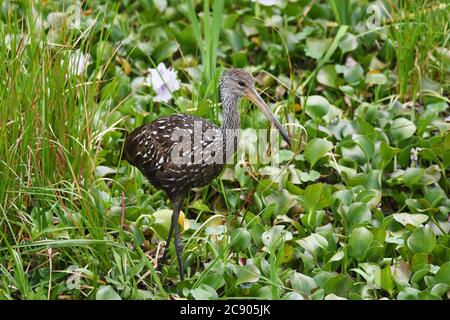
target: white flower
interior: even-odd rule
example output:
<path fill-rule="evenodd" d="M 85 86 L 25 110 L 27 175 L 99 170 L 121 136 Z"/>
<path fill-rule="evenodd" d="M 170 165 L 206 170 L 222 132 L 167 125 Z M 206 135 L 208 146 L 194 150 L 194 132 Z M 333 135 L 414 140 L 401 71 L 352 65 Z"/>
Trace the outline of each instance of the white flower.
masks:
<path fill-rule="evenodd" d="M 145 79 L 145 83 L 151 86 L 156 94 L 153 101 L 158 102 L 162 101 L 167 103 L 172 97 L 172 92 L 179 90 L 181 86 L 180 82 L 177 78 L 176 72 L 172 70 L 172 68 L 167 69 L 163 63 L 160 63 L 155 70 L 154 68 L 149 69 L 149 75 Z"/>
<path fill-rule="evenodd" d="M 68 68 L 70 72 L 74 75 L 83 75 L 87 70 L 88 65 L 91 63 L 91 58 L 90 54 L 84 54 L 79 50 L 76 51 L 71 53 L 70 52 L 68 63 Z"/>
<path fill-rule="evenodd" d="M 272 6 L 276 5 L 279 1 L 280 0 L 253 0 L 251 1 L 256 2 L 262 5 L 267 6 Z"/>

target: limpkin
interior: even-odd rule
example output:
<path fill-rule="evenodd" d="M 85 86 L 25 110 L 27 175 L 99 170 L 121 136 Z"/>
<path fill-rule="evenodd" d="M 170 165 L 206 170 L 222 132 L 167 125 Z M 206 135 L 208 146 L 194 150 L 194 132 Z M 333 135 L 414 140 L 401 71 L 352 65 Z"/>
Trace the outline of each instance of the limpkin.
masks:
<path fill-rule="evenodd" d="M 255 86 L 255 79 L 248 73 L 241 69 L 233 69 L 223 73 L 220 82 L 220 95 L 223 111 L 223 123 L 220 128 L 205 119 L 187 114 L 176 114 L 159 118 L 150 123 L 142 125 L 129 134 L 125 142 L 123 154 L 125 159 L 132 165 L 138 168 L 143 174 L 156 188 L 164 190 L 173 204 L 173 211 L 168 236 L 163 255 L 158 264 L 158 270 L 165 261 L 168 249 L 173 234 L 181 281 L 185 278 L 182 257 L 182 245 L 178 220 L 180 211 L 186 193 L 192 188 L 205 186 L 220 174 L 225 164 L 237 149 L 238 135 L 228 133 L 240 130 L 240 115 L 238 109 L 239 98 L 246 97 L 260 108 L 265 115 L 273 122 L 280 132 L 284 140 L 290 145 L 288 134 L 257 92 Z M 180 133 L 188 136 L 189 148 L 181 149 L 181 153 L 174 149 L 179 145 Z"/>

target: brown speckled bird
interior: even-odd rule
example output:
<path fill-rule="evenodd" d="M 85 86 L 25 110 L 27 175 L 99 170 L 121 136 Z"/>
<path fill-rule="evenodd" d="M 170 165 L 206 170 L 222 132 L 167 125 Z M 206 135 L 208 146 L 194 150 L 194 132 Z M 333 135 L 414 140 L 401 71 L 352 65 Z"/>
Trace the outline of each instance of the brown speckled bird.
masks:
<path fill-rule="evenodd" d="M 182 244 L 179 227 L 178 219 L 185 195 L 192 188 L 205 186 L 220 174 L 225 164 L 236 151 L 239 137 L 240 119 L 238 108 L 238 100 L 242 97 L 246 97 L 258 106 L 267 117 L 273 122 L 280 132 L 284 140 L 290 145 L 288 134 L 255 89 L 255 79 L 242 69 L 232 69 L 222 75 L 220 83 L 220 95 L 223 111 L 223 123 L 220 128 L 206 120 L 189 114 L 177 114 L 159 118 L 134 130 L 126 139 L 124 147 L 124 157 L 129 163 L 138 168 L 155 187 L 164 190 L 170 199 L 174 207 L 168 237 L 163 256 L 159 262 L 158 270 L 165 260 L 168 249 L 173 233 L 181 280 L 185 279 L 182 256 Z M 180 137 L 185 139 L 180 141 Z"/>

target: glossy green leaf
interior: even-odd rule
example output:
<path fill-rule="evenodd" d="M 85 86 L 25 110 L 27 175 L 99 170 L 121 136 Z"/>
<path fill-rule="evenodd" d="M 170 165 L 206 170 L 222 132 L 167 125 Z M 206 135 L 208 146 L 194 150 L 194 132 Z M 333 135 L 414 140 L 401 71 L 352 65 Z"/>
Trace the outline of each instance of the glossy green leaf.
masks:
<path fill-rule="evenodd" d="M 96 300 L 121 300 L 121 298 L 117 292 L 109 285 L 105 285 L 98 288 L 96 295 Z"/>
<path fill-rule="evenodd" d="M 309 295 L 313 292 L 311 291 L 317 287 L 317 285 L 313 278 L 297 272 L 293 272 L 292 274 L 291 272 L 290 280 L 292 288 L 306 295 Z"/>
<path fill-rule="evenodd" d="M 217 300 L 218 298 L 217 292 L 211 287 L 207 285 L 202 283 L 196 288 L 190 290 L 190 292 L 196 301 L 197 300 Z"/>
<path fill-rule="evenodd" d="M 325 154 L 332 150 L 334 145 L 330 142 L 326 140 L 318 138 L 317 138 L 308 142 L 308 143 L 305 148 L 304 153 L 305 157 L 312 167 L 316 164 L 318 160 L 325 156 Z"/>
<path fill-rule="evenodd" d="M 433 231 L 428 227 L 421 227 L 412 232 L 412 234 L 408 237 L 407 244 L 409 249 L 414 253 L 419 253 L 430 254 L 433 249 L 435 245 L 436 241 L 436 237 Z"/>
<path fill-rule="evenodd" d="M 353 51 L 358 47 L 358 40 L 356 36 L 350 33 L 346 33 L 339 45 L 340 48 L 343 54 L 348 52 Z"/>
<path fill-rule="evenodd" d="M 446 284 L 446 285 L 450 286 L 450 262 L 446 262 L 441 266 L 439 270 L 436 274 L 435 278 L 435 282 L 438 283 Z"/>
<path fill-rule="evenodd" d="M 349 255 L 359 261 L 363 261 L 373 239 L 373 235 L 367 228 L 363 227 L 358 227 L 360 228 L 355 228 L 352 232 L 350 236 L 348 247 L 349 251 Z"/>
<path fill-rule="evenodd" d="M 330 104 L 327 99 L 321 96 L 317 95 L 313 95 L 306 98 L 302 98 L 301 101 L 305 109 L 307 115 L 317 122 L 318 121 L 328 113 L 330 108 Z"/>
<path fill-rule="evenodd" d="M 260 272 L 258 268 L 256 266 L 252 265 L 246 265 L 242 266 L 236 266 L 235 269 L 235 273 L 237 276 L 237 280 L 236 285 L 238 285 L 244 283 L 253 283 L 259 280 L 260 278 Z"/>
<path fill-rule="evenodd" d="M 321 84 L 334 88 L 336 87 L 337 75 L 334 65 L 329 64 L 331 65 L 326 65 L 319 70 L 317 74 L 317 81 Z"/>
<path fill-rule="evenodd" d="M 317 60 L 318 60 L 324 56 L 330 44 L 330 40 L 328 39 L 312 38 L 307 38 L 306 41 L 305 55 Z"/>
<path fill-rule="evenodd" d="M 362 223 L 367 223 L 371 221 L 372 216 L 371 212 L 366 203 L 358 202 L 354 203 L 349 207 L 347 213 L 346 211 L 346 216 L 349 223 L 351 225 Z"/>
<path fill-rule="evenodd" d="M 248 249 L 251 243 L 251 236 L 249 232 L 244 228 L 235 228 L 231 233 L 231 246 L 233 250 L 239 252 Z"/>
<path fill-rule="evenodd" d="M 416 130 L 416 128 L 415 124 L 411 121 L 405 118 L 396 118 L 392 123 L 390 129 L 390 131 L 394 139 L 397 143 L 401 141 L 405 140 L 413 136 Z"/>

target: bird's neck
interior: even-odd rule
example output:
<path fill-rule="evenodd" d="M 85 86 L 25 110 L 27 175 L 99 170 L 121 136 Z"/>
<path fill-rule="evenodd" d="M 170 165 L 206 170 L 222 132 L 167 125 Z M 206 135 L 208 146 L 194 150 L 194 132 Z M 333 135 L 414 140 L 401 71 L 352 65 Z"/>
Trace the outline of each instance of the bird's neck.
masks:
<path fill-rule="evenodd" d="M 221 89 L 220 93 L 221 97 L 223 113 L 223 122 L 221 128 L 222 133 L 223 137 L 224 157 L 226 164 L 236 151 L 238 146 L 240 135 L 240 115 L 238 109 L 238 98 L 237 96 L 226 91 Z"/>
<path fill-rule="evenodd" d="M 223 121 L 221 129 L 223 131 L 227 129 L 240 129 L 240 115 L 238 109 L 238 98 L 236 95 L 226 92 L 221 92 L 221 97 L 223 113 Z"/>

